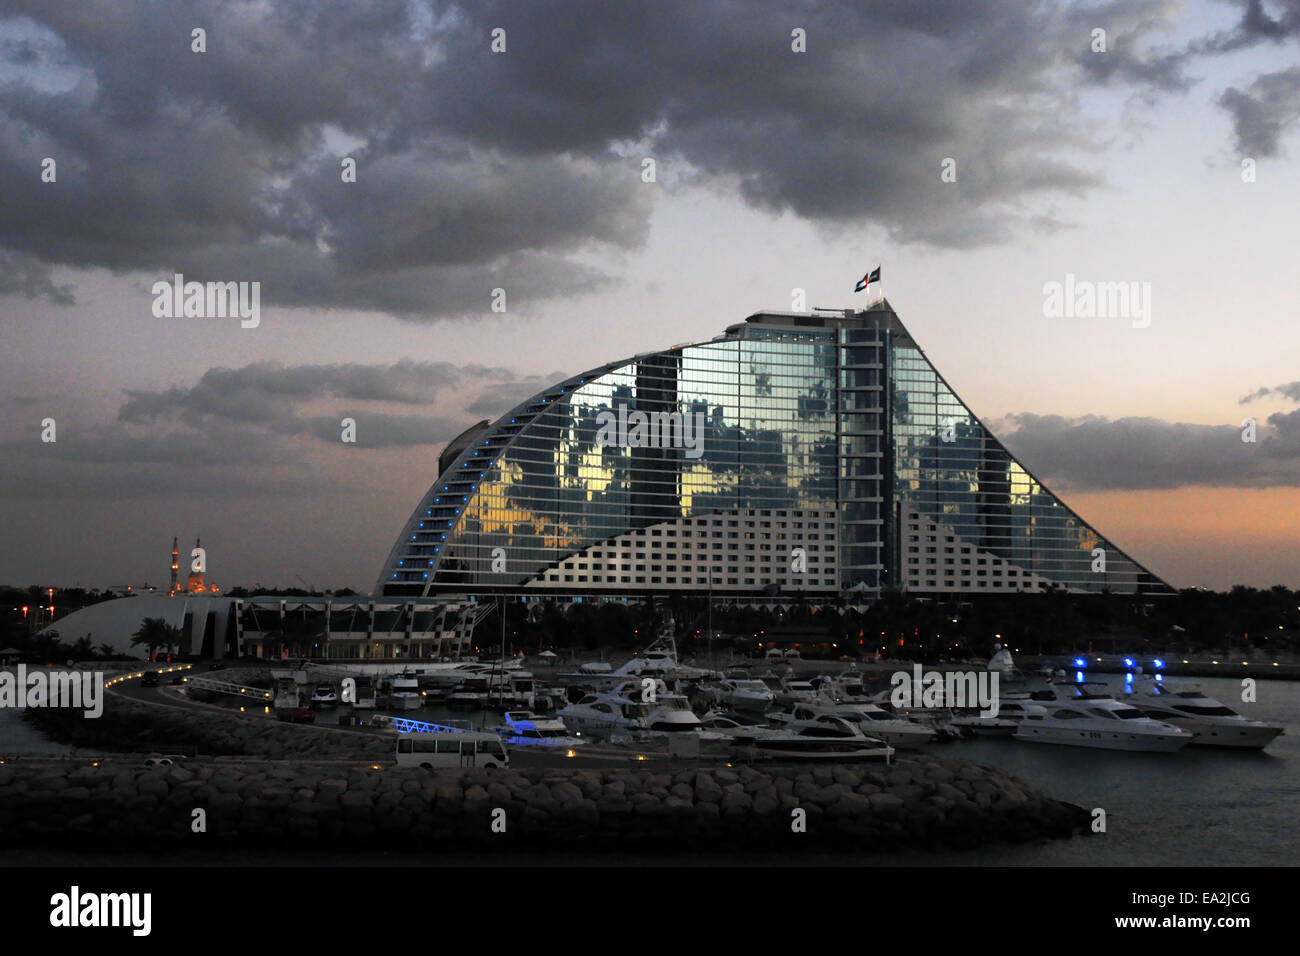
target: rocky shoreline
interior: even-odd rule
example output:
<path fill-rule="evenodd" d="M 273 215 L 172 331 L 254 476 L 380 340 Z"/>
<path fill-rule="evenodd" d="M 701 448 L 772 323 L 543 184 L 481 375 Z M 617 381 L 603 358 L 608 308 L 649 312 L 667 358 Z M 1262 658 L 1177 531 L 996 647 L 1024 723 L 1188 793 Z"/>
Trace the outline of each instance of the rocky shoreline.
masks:
<path fill-rule="evenodd" d="M 557 769 L 431 772 L 408 768 L 207 760 L 151 767 L 106 758 L 94 766 L 76 759 L 17 761 L 0 766 L 0 844 L 182 850 L 283 847 L 348 850 L 435 851 L 439 849 L 652 849 L 707 851 L 816 847 L 860 850 L 970 848 L 990 843 L 1032 841 L 1087 833 L 1089 817 L 1084 809 L 1042 796 L 998 769 L 917 755 L 889 767 L 872 766 L 577 770 Z M 195 810 L 203 810 L 204 832 L 194 832 Z"/>
<path fill-rule="evenodd" d="M 92 721 L 70 710 L 27 711 L 43 732 L 84 749 L 121 755 L 22 758 L 0 765 L 0 844 L 189 851 L 269 848 L 435 852 L 441 849 L 640 850 L 712 852 L 816 847 L 863 852 L 903 849 L 971 848 L 992 843 L 1037 841 L 1088 833 L 1088 812 L 1033 790 L 1001 770 L 953 758 L 907 754 L 890 766 L 655 766 L 585 770 L 568 767 L 434 772 L 392 766 L 391 738 L 306 725 L 290 725 L 221 708 L 185 709 L 110 694 L 103 716 Z M 143 752 L 199 754 L 169 766 L 144 766 Z M 195 810 L 203 811 L 204 831 L 194 832 Z"/>

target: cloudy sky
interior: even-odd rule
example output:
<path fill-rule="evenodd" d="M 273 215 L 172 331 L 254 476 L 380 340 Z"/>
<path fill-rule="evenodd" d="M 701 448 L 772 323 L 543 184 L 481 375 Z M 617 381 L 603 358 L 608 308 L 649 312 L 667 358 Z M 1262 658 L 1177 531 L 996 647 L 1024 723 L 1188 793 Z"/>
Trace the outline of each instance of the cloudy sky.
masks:
<path fill-rule="evenodd" d="M 1106 4 L 1006 0 L 575 4 L 540 2 L 92 0 L 0 0 L 0 583 L 164 584 L 172 535 L 203 537 L 216 583 L 372 587 L 393 539 L 435 474 L 439 448 L 466 425 L 498 414 L 554 379 L 642 351 L 710 337 L 757 309 L 791 309 L 793 290 L 806 290 L 808 306 L 854 306 L 853 282 L 879 262 L 889 300 L 954 388 L 1025 463 L 1113 541 L 1177 586 L 1300 585 L 1300 270 L 1295 265 L 1300 176 L 1300 0 L 1118 0 Z M 261 321 L 156 316 L 152 284 L 180 272 L 189 280 L 260 281 Z M 1073 281 L 1150 283 L 1146 317 L 1049 317 L 1044 286 Z M 339 442 L 340 417 L 357 419 L 357 444 Z M 1257 442 L 1241 441 L 1244 419 L 1257 420 Z M 56 420 L 56 442 L 40 441 L 45 418 Z M 506 290 L 505 312 L 492 311 L 495 288 Z"/>

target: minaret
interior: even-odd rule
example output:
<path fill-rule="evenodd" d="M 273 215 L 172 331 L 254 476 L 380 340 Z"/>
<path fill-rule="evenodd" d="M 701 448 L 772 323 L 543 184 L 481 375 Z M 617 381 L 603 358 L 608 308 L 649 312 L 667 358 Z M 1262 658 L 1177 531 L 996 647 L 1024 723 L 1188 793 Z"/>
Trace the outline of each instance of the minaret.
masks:
<path fill-rule="evenodd" d="M 169 594 L 174 596 L 178 587 L 178 571 L 179 567 L 178 562 L 178 538 L 174 536 L 172 553 L 171 554 L 171 566 L 170 589 Z"/>
<path fill-rule="evenodd" d="M 204 583 L 204 576 L 203 572 L 197 571 L 191 571 L 188 577 L 186 590 L 190 593 L 198 593 L 206 590 Z M 201 548 L 201 540 L 197 537 L 195 547 L 196 550 Z"/>

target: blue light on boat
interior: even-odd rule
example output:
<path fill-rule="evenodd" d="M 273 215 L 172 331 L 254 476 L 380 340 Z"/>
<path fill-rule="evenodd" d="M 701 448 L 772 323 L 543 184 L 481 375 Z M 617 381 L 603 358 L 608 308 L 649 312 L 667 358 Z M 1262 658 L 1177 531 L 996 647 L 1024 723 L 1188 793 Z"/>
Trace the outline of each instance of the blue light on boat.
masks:
<path fill-rule="evenodd" d="M 1159 669 L 1164 667 L 1165 665 L 1163 661 L 1159 659 L 1154 659 L 1153 663 L 1155 668 Z"/>
<path fill-rule="evenodd" d="M 1164 676 L 1160 674 L 1156 674 L 1154 678 L 1156 682 L 1162 682 Z"/>
<path fill-rule="evenodd" d="M 1133 679 L 1133 673 L 1125 673 L 1125 683 L 1132 683 Z"/>
<path fill-rule="evenodd" d="M 1134 661 L 1129 657 L 1125 657 L 1124 662 L 1127 667 L 1131 667 L 1134 666 Z"/>
<path fill-rule="evenodd" d="M 1084 682 L 1084 671 L 1076 671 L 1076 682 L 1080 682 L 1080 683 Z"/>
<path fill-rule="evenodd" d="M 1074 661 L 1076 667 L 1082 668 L 1086 666 L 1086 661 L 1081 658 L 1076 658 Z"/>

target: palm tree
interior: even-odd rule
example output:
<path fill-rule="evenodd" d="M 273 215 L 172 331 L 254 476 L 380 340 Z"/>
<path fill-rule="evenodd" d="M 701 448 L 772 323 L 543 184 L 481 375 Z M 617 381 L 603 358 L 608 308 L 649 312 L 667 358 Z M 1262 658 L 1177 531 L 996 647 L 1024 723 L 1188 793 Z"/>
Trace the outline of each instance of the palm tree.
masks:
<path fill-rule="evenodd" d="M 169 651 L 172 647 L 180 645 L 181 633 L 179 628 L 170 624 L 163 618 L 145 618 L 142 622 L 141 626 L 132 637 L 131 645 L 146 645 L 149 652 L 149 657 L 151 661 L 155 659 L 155 649 L 162 647 Z"/>

